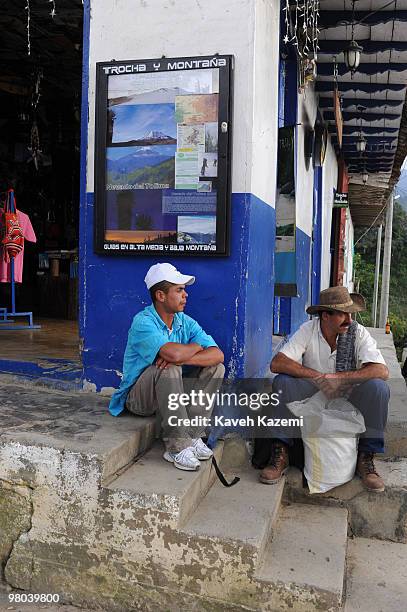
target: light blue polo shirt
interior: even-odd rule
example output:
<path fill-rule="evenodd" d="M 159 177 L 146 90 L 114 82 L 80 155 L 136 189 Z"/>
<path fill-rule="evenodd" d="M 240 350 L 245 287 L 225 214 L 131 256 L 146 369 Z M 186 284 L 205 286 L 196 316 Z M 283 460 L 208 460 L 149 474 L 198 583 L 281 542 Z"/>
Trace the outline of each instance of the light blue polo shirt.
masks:
<path fill-rule="evenodd" d="M 195 320 L 183 313 L 175 313 L 173 321 L 172 331 L 170 331 L 155 309 L 151 304 L 134 317 L 128 336 L 128 340 L 124 356 L 123 367 L 123 377 L 118 390 L 113 394 L 109 407 L 109 411 L 113 416 L 117 416 L 124 410 L 126 398 L 131 386 L 135 383 L 144 370 L 154 362 L 161 347 L 169 342 L 185 344 L 196 343 L 205 348 L 218 346 L 213 338 L 205 332 Z"/>

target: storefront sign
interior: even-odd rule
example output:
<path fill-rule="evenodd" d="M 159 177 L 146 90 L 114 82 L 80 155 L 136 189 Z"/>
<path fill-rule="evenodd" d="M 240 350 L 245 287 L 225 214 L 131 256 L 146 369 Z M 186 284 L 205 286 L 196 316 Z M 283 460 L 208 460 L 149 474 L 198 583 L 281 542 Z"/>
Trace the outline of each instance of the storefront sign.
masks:
<path fill-rule="evenodd" d="M 333 206 L 336 208 L 347 208 L 349 204 L 348 203 L 348 193 L 336 192 L 334 198 L 334 202 Z"/>
<path fill-rule="evenodd" d="M 98 63 L 96 89 L 95 198 L 95 251 L 100 254 L 150 254 L 154 252 L 188 255 L 228 255 L 230 216 L 231 90 L 232 56 L 173 58 Z"/>

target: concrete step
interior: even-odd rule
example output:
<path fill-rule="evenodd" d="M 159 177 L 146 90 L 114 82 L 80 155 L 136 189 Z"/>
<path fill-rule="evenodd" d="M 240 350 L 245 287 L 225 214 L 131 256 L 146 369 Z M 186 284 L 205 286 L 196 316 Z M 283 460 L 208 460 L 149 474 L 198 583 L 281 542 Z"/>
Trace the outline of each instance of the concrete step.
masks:
<path fill-rule="evenodd" d="M 164 448 L 162 442 L 157 441 L 147 453 L 127 469 L 106 487 L 110 492 L 120 492 L 130 504 L 151 510 L 167 514 L 169 519 L 174 522 L 176 526 L 181 526 L 191 514 L 205 495 L 216 478 L 216 474 L 210 460 L 201 462 L 201 468 L 197 471 L 190 472 L 177 469 L 170 463 L 163 459 Z M 215 450 L 215 456 L 219 462 L 222 454 L 223 443 L 219 442 Z"/>
<path fill-rule="evenodd" d="M 386 442 L 386 456 L 391 457 L 397 456 L 402 457 L 407 457 L 407 390 L 405 378 L 400 377 L 398 378 L 393 378 L 388 381 L 390 386 L 391 394 L 389 405 L 389 412 L 385 438 Z"/>
<path fill-rule="evenodd" d="M 340 609 L 342 602 L 347 540 L 347 511 L 342 508 L 328 508 L 299 504 L 283 505 L 271 539 L 267 546 L 263 560 L 254 577 L 265 586 L 261 610 L 279 611 L 288 610 L 292 612 L 324 610 L 326 612 Z"/>
<path fill-rule="evenodd" d="M 68 452 L 77 457 L 85 467 L 90 463 L 95 464 L 100 481 L 104 482 L 152 445 L 154 439 L 155 417 L 139 418 L 129 414 L 114 418 L 108 412 L 108 398 L 91 393 L 72 393 L 36 387 L 26 384 L 18 384 L 3 378 L 0 383 L 0 435 L 4 443 L 10 442 L 31 447 L 43 448 L 54 454 L 63 457 L 64 453 Z M 29 484 L 30 473 L 26 473 L 26 477 Z"/>
<path fill-rule="evenodd" d="M 349 539 L 348 546 L 345 612 L 400 612 L 407 609 L 407 547 L 403 544 L 363 538 Z"/>
<path fill-rule="evenodd" d="M 239 470 L 240 482 L 230 488 L 224 487 L 218 480 L 181 531 L 187 536 L 193 551 L 197 547 L 202 561 L 202 574 L 199 578 L 204 586 L 203 590 L 207 596 L 220 600 L 225 599 L 231 603 L 246 606 L 250 609 L 258 609 L 255 605 L 258 587 L 253 579 L 254 571 L 262 556 L 266 545 L 272 535 L 274 524 L 279 510 L 284 482 L 271 486 L 261 485 L 258 480 L 258 472 L 249 468 Z M 231 480 L 232 474 L 226 475 Z"/>
<path fill-rule="evenodd" d="M 233 546 L 255 563 L 261 555 L 271 533 L 280 505 L 284 483 L 284 479 L 278 484 L 271 486 L 262 485 L 258 479 L 258 473 L 252 468 L 243 469 L 239 474 L 240 482 L 230 488 L 224 487 L 218 480 L 183 529 L 188 534 L 207 538 L 213 541 L 229 542 L 231 551 Z M 227 478 L 232 478 L 230 473 Z"/>
<path fill-rule="evenodd" d="M 392 334 L 385 334 L 384 329 L 374 328 L 367 328 L 376 341 L 389 369 L 389 378 L 388 383 L 391 391 L 391 395 L 389 405 L 389 413 L 386 434 L 386 456 L 391 457 L 397 456 L 402 457 L 407 457 L 407 391 L 406 382 L 402 375 L 395 348 Z"/>
<path fill-rule="evenodd" d="M 243 468 L 249 469 L 251 463 L 251 458 L 249 455 L 246 441 L 242 439 L 239 435 L 225 437 L 222 458 L 221 469 L 227 471 L 241 470 Z"/>
<path fill-rule="evenodd" d="M 377 471 L 384 479 L 387 489 L 381 493 L 373 493 L 366 490 L 363 486 L 360 478 L 356 477 L 351 481 L 326 493 L 309 495 L 308 488 L 302 488 L 302 477 L 300 471 L 295 468 L 290 468 L 286 478 L 286 484 L 284 495 L 285 501 L 294 501 L 302 503 L 346 507 L 349 512 L 349 526 L 352 534 L 356 536 L 374 538 L 405 543 L 407 542 L 407 458 L 390 460 L 375 460 Z"/>

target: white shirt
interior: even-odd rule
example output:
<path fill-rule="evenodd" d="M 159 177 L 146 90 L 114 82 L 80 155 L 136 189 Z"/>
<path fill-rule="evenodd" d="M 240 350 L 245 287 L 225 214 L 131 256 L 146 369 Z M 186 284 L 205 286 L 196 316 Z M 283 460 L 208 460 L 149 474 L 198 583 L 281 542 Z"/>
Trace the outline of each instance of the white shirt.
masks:
<path fill-rule="evenodd" d="M 315 318 L 305 323 L 304 323 L 283 347 L 280 352 L 303 366 L 314 369 L 322 373 L 336 373 L 336 350 L 332 352 L 330 347 L 323 335 L 321 331 L 319 318 Z M 359 370 L 364 364 L 373 363 L 385 364 L 385 360 L 377 346 L 376 342 L 364 326 L 357 324 L 356 338 L 355 341 L 356 365 Z"/>

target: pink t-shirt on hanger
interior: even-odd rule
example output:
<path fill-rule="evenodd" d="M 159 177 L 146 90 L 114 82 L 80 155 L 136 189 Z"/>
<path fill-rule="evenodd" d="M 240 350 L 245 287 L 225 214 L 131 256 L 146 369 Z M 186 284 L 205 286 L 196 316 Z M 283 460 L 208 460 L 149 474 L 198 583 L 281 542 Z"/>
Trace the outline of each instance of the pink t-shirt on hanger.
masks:
<path fill-rule="evenodd" d="M 27 214 L 19 210 L 18 211 L 18 217 L 20 225 L 23 231 L 24 239 L 35 243 L 37 239 L 30 220 Z M 6 263 L 4 260 L 4 254 L 2 246 L 0 244 L 0 282 L 11 282 L 10 273 L 10 263 Z M 24 248 L 14 259 L 14 274 L 15 282 L 22 283 L 24 252 Z M 3 209 L 0 209 L 0 236 L 1 234 L 1 221 Z"/>

